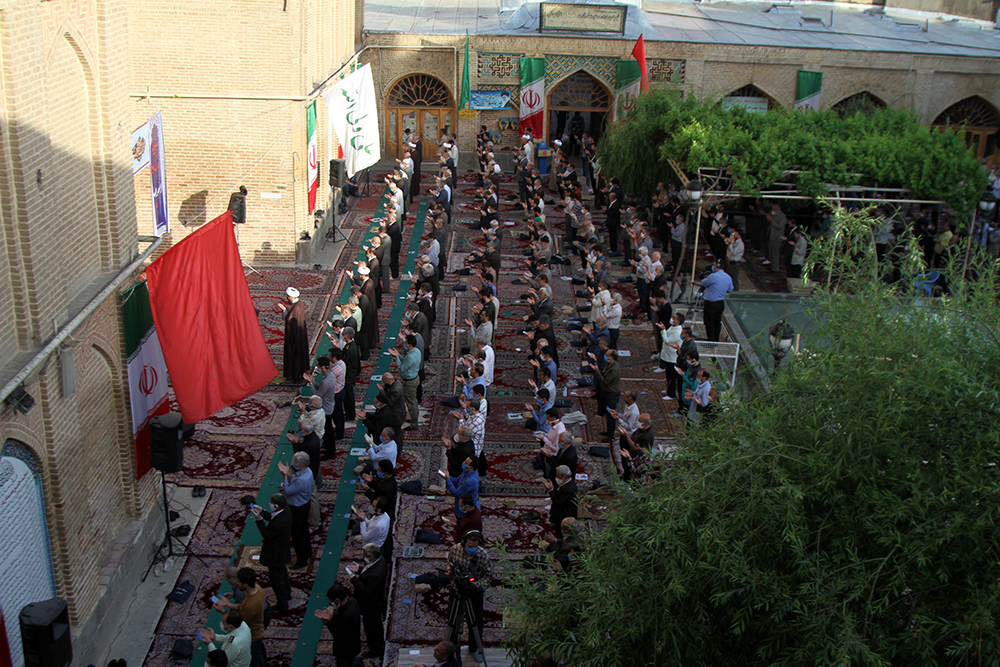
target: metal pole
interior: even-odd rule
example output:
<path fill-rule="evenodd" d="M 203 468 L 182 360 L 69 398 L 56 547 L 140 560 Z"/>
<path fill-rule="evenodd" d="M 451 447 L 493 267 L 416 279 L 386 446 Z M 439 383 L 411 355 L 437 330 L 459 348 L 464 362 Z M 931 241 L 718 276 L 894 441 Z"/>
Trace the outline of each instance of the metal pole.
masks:
<path fill-rule="evenodd" d="M 963 279 L 967 278 L 968 265 L 971 253 L 971 250 L 975 233 L 976 223 L 976 210 L 973 210 L 972 223 L 970 229 L 969 237 L 965 259 L 963 266 Z"/>
<path fill-rule="evenodd" d="M 697 266 L 697 254 L 700 231 L 700 222 L 702 210 L 702 204 L 701 200 L 698 200 L 697 205 L 698 207 L 696 223 L 696 230 L 694 240 L 694 252 L 692 260 L 691 280 L 690 282 L 692 293 L 694 293 L 694 284 Z"/>

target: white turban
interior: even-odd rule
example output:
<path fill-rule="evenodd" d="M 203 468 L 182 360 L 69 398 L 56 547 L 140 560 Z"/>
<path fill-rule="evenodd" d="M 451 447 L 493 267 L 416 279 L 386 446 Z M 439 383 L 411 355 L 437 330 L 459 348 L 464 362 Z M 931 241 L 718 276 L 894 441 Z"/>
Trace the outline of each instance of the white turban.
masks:
<path fill-rule="evenodd" d="M 300 296 L 300 291 L 293 287 L 287 287 L 286 290 L 286 294 L 289 298 L 296 299 Z"/>
<path fill-rule="evenodd" d="M 358 268 L 358 271 L 360 275 L 369 275 L 370 273 L 370 269 L 366 266 L 362 266 Z"/>

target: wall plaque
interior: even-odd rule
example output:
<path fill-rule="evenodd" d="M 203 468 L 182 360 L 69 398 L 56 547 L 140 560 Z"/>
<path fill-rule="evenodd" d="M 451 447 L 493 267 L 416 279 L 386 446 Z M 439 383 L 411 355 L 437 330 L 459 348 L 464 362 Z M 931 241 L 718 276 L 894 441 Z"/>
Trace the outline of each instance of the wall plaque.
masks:
<path fill-rule="evenodd" d="M 543 1 L 540 5 L 540 18 L 539 31 L 561 31 L 615 33 L 624 34 L 628 6 L 577 4 L 563 4 Z"/>

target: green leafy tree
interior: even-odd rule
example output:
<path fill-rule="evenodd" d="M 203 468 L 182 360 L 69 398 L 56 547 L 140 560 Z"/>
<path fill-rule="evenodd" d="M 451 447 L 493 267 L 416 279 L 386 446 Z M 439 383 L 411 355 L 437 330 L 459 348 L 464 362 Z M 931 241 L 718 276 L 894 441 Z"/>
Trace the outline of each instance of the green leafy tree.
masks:
<path fill-rule="evenodd" d="M 713 425 L 692 430 L 654 483 L 621 488 L 603 530 L 592 536 L 572 575 L 518 571 L 510 643 L 522 665 L 545 651 L 573 666 L 615 666 L 992 665 L 1000 664 L 1000 555 L 997 544 L 1000 488 L 1000 313 L 994 289 L 999 277 L 996 264 L 981 262 L 976 280 L 954 284 L 948 300 L 914 299 L 910 287 L 888 285 L 878 277 L 868 218 L 837 211 L 834 240 L 816 242 L 819 267 L 839 257 L 836 289 L 817 291 L 810 306 L 817 328 L 806 337 L 803 352 L 771 376 L 771 389 L 745 401 L 730 401 Z"/>
<path fill-rule="evenodd" d="M 676 93 L 663 91 L 641 96 L 634 110 L 599 142 L 599 150 L 604 172 L 618 177 L 627 191 L 645 199 L 653 194 L 657 181 L 674 178 L 667 159 L 674 159 L 690 174 L 701 168 L 729 168 L 740 192 L 754 196 L 792 169 L 799 171 L 795 181 L 802 194 L 819 197 L 826 194 L 826 184 L 907 187 L 917 199 L 942 200 L 963 215 L 973 210 L 987 182 L 987 172 L 965 144 L 963 133 L 939 132 L 922 125 L 909 112 L 893 109 L 874 109 L 842 118 L 833 110 L 804 113 L 777 109 L 758 115 L 739 108 L 724 110 L 717 104 L 698 102 L 692 94 L 682 100 Z"/>

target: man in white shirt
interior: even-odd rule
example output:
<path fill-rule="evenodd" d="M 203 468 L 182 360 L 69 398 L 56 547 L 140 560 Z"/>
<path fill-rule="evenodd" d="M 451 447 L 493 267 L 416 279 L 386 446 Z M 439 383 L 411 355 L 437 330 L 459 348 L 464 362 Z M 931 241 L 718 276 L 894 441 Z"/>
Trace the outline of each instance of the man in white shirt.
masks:
<path fill-rule="evenodd" d="M 377 443 L 372 443 L 366 452 L 366 454 L 371 460 L 373 467 L 377 467 L 379 461 L 384 459 L 390 461 L 395 469 L 397 458 L 398 447 L 394 439 L 394 433 L 391 427 L 385 427 L 380 434 L 380 441 Z"/>
<path fill-rule="evenodd" d="M 484 371 L 485 386 L 489 386 L 493 383 L 495 366 L 495 352 L 490 344 L 483 340 L 476 340 L 476 347 L 486 356 L 480 360 L 483 365 Z"/>
<path fill-rule="evenodd" d="M 739 291 L 739 278 L 740 268 L 744 258 L 745 246 L 743 241 L 738 231 L 734 230 L 726 240 L 728 246 L 727 251 L 727 261 L 726 270 L 732 279 L 733 285 L 733 291 Z"/>
<path fill-rule="evenodd" d="M 223 634 L 217 634 L 213 629 L 203 628 L 200 632 L 201 641 L 207 644 L 210 652 L 220 649 L 227 655 L 229 667 L 249 667 L 251 655 L 251 631 L 249 627 L 243 620 L 239 611 L 231 608 L 222 623 Z M 221 646 L 216 646 L 217 641 Z"/>
<path fill-rule="evenodd" d="M 384 497 L 377 497 L 372 503 L 373 516 L 370 520 L 362 511 L 356 510 L 355 514 L 360 522 L 360 543 L 365 544 L 375 544 L 382 548 L 389 534 L 390 524 L 390 518 L 381 505 L 388 503 Z"/>

